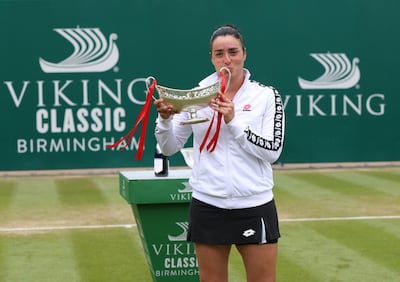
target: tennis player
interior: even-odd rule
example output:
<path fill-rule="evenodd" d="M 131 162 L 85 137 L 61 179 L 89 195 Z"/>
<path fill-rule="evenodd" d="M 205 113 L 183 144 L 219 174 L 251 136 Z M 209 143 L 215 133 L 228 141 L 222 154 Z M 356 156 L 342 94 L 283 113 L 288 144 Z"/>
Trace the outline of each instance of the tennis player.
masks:
<path fill-rule="evenodd" d="M 193 190 L 189 222 L 188 240 L 194 243 L 198 262 L 201 281 L 228 282 L 228 260 L 232 245 L 236 247 L 243 259 L 248 282 L 275 281 L 279 231 L 278 219 L 273 192 L 274 183 L 273 178 L 272 165 L 279 157 L 282 151 L 284 136 L 284 116 L 282 100 L 277 90 L 250 79 L 250 73 L 244 66 L 247 54 L 242 35 L 234 25 L 224 25 L 215 30 L 210 38 L 210 55 L 215 71 L 199 83 L 199 87 L 205 87 L 214 83 L 220 78 L 219 70 L 226 67 L 231 75 L 229 86 L 212 101 L 209 106 L 198 111 L 196 116 L 209 118 L 210 122 L 182 126 L 181 122 L 189 118 L 189 112 L 174 113 L 173 106 L 158 98 L 154 103 L 158 113 L 155 135 L 164 155 L 171 155 L 183 148 L 189 137 L 193 134 L 194 162 L 191 176 L 189 182 Z M 218 136 L 215 149 L 209 146 L 210 142 L 215 140 Z M 218 113 L 223 117 L 219 127 L 217 121 Z"/>

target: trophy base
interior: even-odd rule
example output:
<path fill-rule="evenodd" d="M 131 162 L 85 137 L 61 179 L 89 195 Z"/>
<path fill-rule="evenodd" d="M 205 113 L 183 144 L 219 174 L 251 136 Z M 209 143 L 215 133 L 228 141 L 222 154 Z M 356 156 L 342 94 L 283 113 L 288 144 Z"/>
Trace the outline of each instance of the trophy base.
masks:
<path fill-rule="evenodd" d="M 182 122 L 180 123 L 183 125 L 195 124 L 205 122 L 209 120 L 210 119 L 202 117 L 198 117 L 196 118 L 192 118 Z"/>

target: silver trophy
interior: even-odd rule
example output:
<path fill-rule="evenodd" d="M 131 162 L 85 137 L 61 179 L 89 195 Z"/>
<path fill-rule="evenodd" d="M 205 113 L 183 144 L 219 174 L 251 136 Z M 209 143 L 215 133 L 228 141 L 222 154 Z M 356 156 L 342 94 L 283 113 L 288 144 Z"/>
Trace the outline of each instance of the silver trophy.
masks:
<path fill-rule="evenodd" d="M 165 102 L 169 103 L 173 105 L 173 110 L 179 112 L 184 111 L 189 113 L 190 118 L 181 124 L 194 124 L 208 121 L 210 119 L 197 116 L 197 111 L 203 108 L 207 107 L 211 99 L 217 96 L 217 95 L 221 89 L 221 80 L 219 80 L 213 84 L 206 87 L 190 89 L 191 90 L 183 90 L 166 87 L 159 85 L 155 85 L 160 98 L 163 98 Z M 226 84 L 226 90 L 228 88 L 231 76 L 229 69 L 225 67 L 220 69 L 220 72 L 225 71 L 228 73 L 228 78 Z M 149 77 L 146 84 L 149 85 L 151 80 L 155 80 L 154 77 Z"/>

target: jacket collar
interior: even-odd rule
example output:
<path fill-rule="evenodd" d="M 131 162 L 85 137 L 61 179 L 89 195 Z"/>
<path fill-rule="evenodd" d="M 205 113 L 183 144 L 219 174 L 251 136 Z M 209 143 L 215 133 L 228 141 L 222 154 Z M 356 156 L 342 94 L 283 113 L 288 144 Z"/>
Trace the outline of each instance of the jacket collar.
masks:
<path fill-rule="evenodd" d="M 216 82 L 219 78 L 217 72 L 215 72 L 205 78 L 199 82 L 199 86 L 201 87 L 205 87 L 211 85 Z M 245 75 L 244 84 L 250 79 L 251 74 L 248 70 L 244 68 Z"/>

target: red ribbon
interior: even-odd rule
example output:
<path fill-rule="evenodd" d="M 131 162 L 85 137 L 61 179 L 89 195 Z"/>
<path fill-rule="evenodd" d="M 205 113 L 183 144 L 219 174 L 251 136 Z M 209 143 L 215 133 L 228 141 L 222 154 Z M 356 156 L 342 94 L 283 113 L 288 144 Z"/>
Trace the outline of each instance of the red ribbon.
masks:
<path fill-rule="evenodd" d="M 218 112 L 217 119 L 217 123 L 216 130 L 213 136 L 207 146 L 207 151 L 212 152 L 215 150 L 218 140 L 221 126 L 222 118 L 222 114 Z M 214 114 L 207 131 L 200 146 L 200 152 L 202 152 L 207 141 L 212 127 L 214 122 L 215 115 L 215 111 Z M 220 73 L 219 71 L 219 76 L 221 80 L 221 86 L 220 93 L 224 94 L 226 87 L 226 78 L 221 71 Z M 223 101 L 223 97 L 219 94 L 218 93 L 217 98 L 221 101 Z"/>
<path fill-rule="evenodd" d="M 148 89 L 146 96 L 146 100 L 144 105 L 141 110 L 136 120 L 134 127 L 124 136 L 118 141 L 111 145 L 107 146 L 107 148 L 112 149 L 120 145 L 123 141 L 127 140 L 126 144 L 119 151 L 124 151 L 133 139 L 136 130 L 142 120 L 143 122 L 141 130 L 139 143 L 138 150 L 135 157 L 136 160 L 141 160 L 143 155 L 147 127 L 151 106 L 152 98 L 156 84 L 157 84 L 155 78 L 152 83 Z"/>

